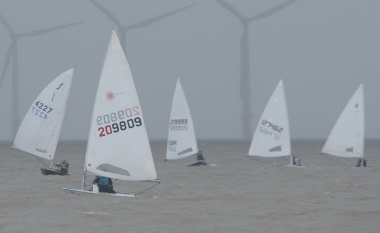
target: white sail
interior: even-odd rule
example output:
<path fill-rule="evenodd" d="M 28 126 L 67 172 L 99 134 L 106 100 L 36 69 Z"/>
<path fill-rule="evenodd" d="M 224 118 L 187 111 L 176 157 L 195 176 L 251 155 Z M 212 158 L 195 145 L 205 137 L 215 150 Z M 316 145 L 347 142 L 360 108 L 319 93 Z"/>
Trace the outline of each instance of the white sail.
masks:
<path fill-rule="evenodd" d="M 114 30 L 112 30 L 111 37 L 108 49 L 104 62 L 98 86 L 92 117 L 85 161 L 85 171 L 101 176 L 125 180 L 149 180 L 156 179 L 157 177 L 153 159 L 140 104 L 128 62 L 123 51 L 118 38 Z"/>
<path fill-rule="evenodd" d="M 53 161 L 59 136 L 64 116 L 72 80 L 74 69 L 70 69 L 57 77 L 40 93 L 29 109 L 20 126 L 14 141 L 13 147 L 47 160 Z"/>
<path fill-rule="evenodd" d="M 182 88 L 179 79 L 178 80 L 176 86 L 175 92 L 173 97 L 171 113 L 169 123 L 169 129 L 167 149 L 166 159 L 171 160 L 184 158 L 193 155 L 197 153 L 197 144 L 194 130 L 193 123 L 188 105 Z"/>
<path fill-rule="evenodd" d="M 359 87 L 346 106 L 335 125 L 326 142 L 321 152 L 341 157 L 351 157 L 362 158 L 364 154 L 363 152 L 364 148 L 364 100 L 363 85 L 360 85 Z"/>
<path fill-rule="evenodd" d="M 252 140 L 251 146 L 249 151 L 249 155 L 254 156 L 267 157 L 271 157 L 288 156 L 291 154 L 290 133 L 287 107 L 283 84 L 282 80 L 281 80 L 272 95 L 260 119 Z"/>

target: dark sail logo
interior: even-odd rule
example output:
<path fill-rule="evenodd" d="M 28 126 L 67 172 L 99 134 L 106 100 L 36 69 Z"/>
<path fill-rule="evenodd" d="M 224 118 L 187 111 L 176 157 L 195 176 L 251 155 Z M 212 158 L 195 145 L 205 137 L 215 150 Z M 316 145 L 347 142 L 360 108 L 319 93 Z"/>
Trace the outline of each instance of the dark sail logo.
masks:
<path fill-rule="evenodd" d="M 63 87 L 64 83 L 61 83 L 58 88 L 55 89 L 58 90 L 59 90 L 62 85 Z"/>

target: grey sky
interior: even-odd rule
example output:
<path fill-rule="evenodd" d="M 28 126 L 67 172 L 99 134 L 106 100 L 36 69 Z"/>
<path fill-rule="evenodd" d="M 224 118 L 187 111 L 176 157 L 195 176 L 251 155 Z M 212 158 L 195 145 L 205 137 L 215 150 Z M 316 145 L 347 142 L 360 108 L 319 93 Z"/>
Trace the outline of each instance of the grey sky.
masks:
<path fill-rule="evenodd" d="M 270 96 L 280 79 L 284 80 L 289 113 L 291 137 L 295 139 L 326 139 L 344 107 L 360 84 L 364 83 L 366 124 L 366 138 L 380 138 L 379 110 L 380 90 L 380 33 L 378 29 L 380 0 L 300 0 L 269 17 L 255 21 L 250 26 L 250 51 L 252 122 L 252 132 Z M 241 139 L 240 66 L 240 42 L 243 29 L 238 19 L 213 0 L 95 0 L 111 11 L 120 22 L 127 26 L 192 4 L 196 5 L 143 28 L 129 30 L 126 35 L 127 55 L 141 103 L 150 139 L 166 139 L 172 98 L 177 78 L 181 80 L 192 114 L 198 139 Z M 24 32 L 81 21 L 85 23 L 36 37 L 20 38 L 18 42 L 20 101 L 20 122 L 24 116 L 32 102 L 47 84 L 61 73 L 75 66 L 75 72 L 65 118 L 60 138 L 66 140 L 87 139 L 95 94 L 111 30 L 115 25 L 89 1 L 68 0 L 62 1 L 40 0 L 28 1 L 1 0 L 0 5 L 0 14 L 5 17 L 15 32 Z M 11 119 L 11 67 L 0 91 L 0 140 L 12 140 Z M 284 0 L 226 0 L 244 16 L 250 17 L 286 1 Z M 0 70 L 3 66 L 5 54 L 11 43 L 8 30 L 0 23 Z"/>

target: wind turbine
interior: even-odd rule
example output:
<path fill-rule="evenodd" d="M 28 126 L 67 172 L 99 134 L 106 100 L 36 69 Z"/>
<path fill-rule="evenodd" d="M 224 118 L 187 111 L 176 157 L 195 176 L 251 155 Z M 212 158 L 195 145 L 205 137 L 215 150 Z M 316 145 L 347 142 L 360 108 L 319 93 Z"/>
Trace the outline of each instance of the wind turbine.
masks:
<path fill-rule="evenodd" d="M 99 10 L 109 18 L 112 22 L 116 24 L 119 32 L 120 38 L 120 42 L 126 54 L 126 34 L 128 30 L 147 26 L 153 23 L 175 14 L 186 9 L 191 7 L 195 5 L 196 4 L 194 4 L 184 7 L 178 9 L 158 16 L 149 19 L 136 23 L 129 26 L 126 26 L 120 23 L 118 19 L 107 9 L 97 2 L 93 0 L 89 1 L 96 6 Z"/>
<path fill-rule="evenodd" d="M 243 129 L 243 139 L 250 139 L 251 135 L 251 122 L 252 114 L 251 116 L 250 91 L 250 67 L 249 44 L 249 26 L 251 22 L 267 17 L 271 15 L 293 3 L 298 0 L 290 0 L 269 9 L 249 18 L 243 16 L 231 5 L 223 0 L 214 0 L 221 5 L 238 18 L 243 26 L 243 33 L 241 41 L 241 71 L 240 94 L 240 99 L 243 103 L 242 119 L 243 123 L 242 125 Z"/>
<path fill-rule="evenodd" d="M 18 39 L 24 37 L 30 37 L 37 36 L 54 31 L 58 30 L 78 24 L 83 23 L 83 22 L 72 23 L 54 27 L 21 33 L 15 33 L 6 19 L 0 14 L 0 21 L 7 29 L 9 33 L 10 38 L 12 42 L 6 53 L 0 81 L 0 90 L 1 90 L 9 65 L 12 58 L 12 128 L 13 138 L 15 137 L 19 126 L 19 103 L 18 72 L 18 52 L 17 54 L 18 46 Z"/>

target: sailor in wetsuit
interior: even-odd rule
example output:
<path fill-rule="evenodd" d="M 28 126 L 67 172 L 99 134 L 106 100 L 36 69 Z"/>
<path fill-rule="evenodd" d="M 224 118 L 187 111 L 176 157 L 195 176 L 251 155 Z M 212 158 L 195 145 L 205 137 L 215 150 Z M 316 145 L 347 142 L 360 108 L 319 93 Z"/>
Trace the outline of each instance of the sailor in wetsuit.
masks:
<path fill-rule="evenodd" d="M 359 159 L 357 163 L 356 167 L 361 167 L 362 159 L 363 158 L 359 158 Z M 367 160 L 363 159 L 363 167 L 366 167 L 366 161 Z"/>
<path fill-rule="evenodd" d="M 93 182 L 93 184 L 97 184 L 99 188 L 99 192 L 112 193 L 116 193 L 113 189 L 113 183 L 111 178 L 105 177 L 97 176 Z"/>
<path fill-rule="evenodd" d="M 296 166 L 302 166 L 302 165 L 299 158 L 294 156 L 293 157 L 293 165 Z"/>
<path fill-rule="evenodd" d="M 197 161 L 205 161 L 205 159 L 204 159 L 202 151 L 199 151 L 197 154 L 196 162 Z"/>
<path fill-rule="evenodd" d="M 68 174 L 69 164 L 69 162 L 68 164 L 66 158 L 63 158 L 63 161 L 59 164 L 55 164 L 55 166 L 60 167 L 60 169 L 61 173 L 66 174 Z"/>

